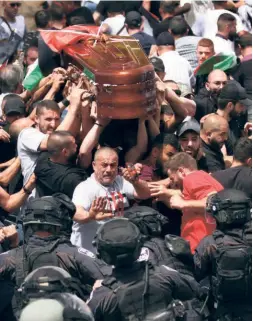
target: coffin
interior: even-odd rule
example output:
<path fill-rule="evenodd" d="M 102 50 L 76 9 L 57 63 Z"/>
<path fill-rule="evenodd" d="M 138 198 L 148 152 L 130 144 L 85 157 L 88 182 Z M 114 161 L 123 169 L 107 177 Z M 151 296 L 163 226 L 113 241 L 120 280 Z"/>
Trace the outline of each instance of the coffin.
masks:
<path fill-rule="evenodd" d="M 96 91 L 97 111 L 99 116 L 115 119 L 129 119 L 138 118 L 153 112 L 155 108 L 156 93 L 154 68 L 141 48 L 138 41 L 131 37 L 109 36 L 102 35 L 96 36 L 97 27 L 73 26 L 59 31 L 41 31 L 41 35 L 44 41 L 55 52 L 61 53 L 65 66 L 71 63 L 78 67 L 96 87 Z"/>

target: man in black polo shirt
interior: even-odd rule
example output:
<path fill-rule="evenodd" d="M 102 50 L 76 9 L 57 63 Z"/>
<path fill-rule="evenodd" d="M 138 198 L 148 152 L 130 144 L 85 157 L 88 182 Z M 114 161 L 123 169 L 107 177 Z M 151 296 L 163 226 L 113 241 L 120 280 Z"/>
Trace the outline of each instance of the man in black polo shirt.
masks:
<path fill-rule="evenodd" d="M 179 139 L 180 146 L 182 151 L 185 152 L 193 157 L 197 161 L 198 169 L 201 170 L 208 172 L 208 168 L 206 159 L 201 148 L 200 129 L 200 125 L 194 118 L 190 118 L 189 120 L 183 122 L 179 127 L 177 131 L 177 135 Z"/>
<path fill-rule="evenodd" d="M 225 169 L 225 164 L 223 156 L 221 149 L 226 141 L 228 137 L 228 129 L 229 131 L 228 122 L 224 118 L 218 115 L 214 114 L 209 114 L 211 115 L 207 116 L 203 123 L 203 126 L 200 135 L 202 142 L 202 147 L 205 154 L 206 160 L 207 162 L 208 172 L 211 173 L 216 171 Z"/>
<path fill-rule="evenodd" d="M 252 198 L 252 141 L 248 138 L 244 137 L 239 139 L 239 140 L 235 146 L 234 151 L 234 156 L 232 165 L 230 168 L 213 173 L 212 176 L 222 184 L 224 188 L 237 189 L 246 193 L 248 197 Z"/>
<path fill-rule="evenodd" d="M 247 96 L 246 90 L 235 80 L 230 80 L 224 87 L 221 91 L 220 95 L 218 99 L 218 109 L 216 113 L 227 120 L 229 125 L 229 130 L 228 141 L 226 145 L 227 151 L 227 155 L 233 155 L 233 148 L 237 140 L 241 137 L 244 126 L 246 122 L 246 114 L 247 110 L 251 108 L 252 102 Z"/>
<path fill-rule="evenodd" d="M 147 56 L 149 55 L 150 49 L 152 45 L 155 45 L 155 41 L 153 37 L 143 32 L 143 23 L 142 18 L 139 12 L 135 11 L 131 11 L 126 14 L 125 23 L 128 34 L 138 40 L 140 44 Z"/>
<path fill-rule="evenodd" d="M 75 187 L 87 178 L 86 171 L 75 166 L 73 161 L 76 159 L 76 154 L 77 148 L 74 137 L 69 132 L 63 131 L 56 131 L 51 134 L 48 139 L 47 146 L 48 151 L 41 154 L 38 159 L 36 167 L 34 172 L 37 178 L 36 183 L 36 188 L 40 197 L 45 196 L 50 196 L 58 192 L 65 194 L 72 198 Z"/>

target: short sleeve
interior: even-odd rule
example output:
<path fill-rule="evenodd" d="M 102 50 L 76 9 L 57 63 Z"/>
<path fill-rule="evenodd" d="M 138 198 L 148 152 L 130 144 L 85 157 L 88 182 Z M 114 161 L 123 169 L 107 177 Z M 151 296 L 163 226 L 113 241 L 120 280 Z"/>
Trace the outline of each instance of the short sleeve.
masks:
<path fill-rule="evenodd" d="M 91 201 L 88 192 L 88 187 L 86 183 L 87 182 L 81 182 L 75 189 L 73 195 L 73 200 L 72 198 L 73 203 L 77 206 L 81 206 L 87 211 L 89 210 L 91 206 Z"/>
<path fill-rule="evenodd" d="M 48 136 L 48 135 L 45 134 L 34 128 L 25 128 L 20 134 L 18 140 L 19 138 L 21 148 L 23 148 L 31 152 L 38 152 L 39 150 L 40 145 L 44 138 Z"/>

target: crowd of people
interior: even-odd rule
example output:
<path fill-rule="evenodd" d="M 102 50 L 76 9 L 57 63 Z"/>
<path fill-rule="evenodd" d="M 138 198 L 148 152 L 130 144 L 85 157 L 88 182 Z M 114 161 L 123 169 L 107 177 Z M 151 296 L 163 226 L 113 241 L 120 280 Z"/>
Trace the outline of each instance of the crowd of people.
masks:
<path fill-rule="evenodd" d="M 168 1 L 44 1 L 34 17 L 36 30 L 28 30 L 20 9 L 25 3 L 15 0 L 2 2 L 3 15 L 0 19 L 0 282 L 0 321 L 50 321 L 71 320 L 122 321 L 126 320 L 247 321 L 252 319 L 251 249 L 252 147 L 252 6 L 251 0 L 229 1 L 194 0 Z M 137 119 L 114 119 L 102 117 L 96 96 L 87 88 L 94 85 L 73 60 L 68 66 L 61 55 L 52 51 L 41 35 L 41 31 L 60 30 L 74 25 L 98 26 L 96 36 L 130 36 L 136 39 L 155 70 L 156 106 L 151 113 Z"/>

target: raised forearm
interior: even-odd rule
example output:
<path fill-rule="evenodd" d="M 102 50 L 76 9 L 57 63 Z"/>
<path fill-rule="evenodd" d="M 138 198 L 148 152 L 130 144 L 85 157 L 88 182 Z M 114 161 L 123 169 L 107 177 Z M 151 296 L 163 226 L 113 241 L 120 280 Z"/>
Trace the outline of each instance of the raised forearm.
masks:
<path fill-rule="evenodd" d="M 73 218 L 74 221 L 81 224 L 86 223 L 90 221 L 89 214 L 89 212 L 84 210 L 85 209 L 81 206 L 76 206 L 76 212 Z"/>
<path fill-rule="evenodd" d="M 203 213 L 204 213 L 206 206 L 206 198 L 199 200 L 183 200 L 182 205 L 182 210 L 194 210 L 194 212 Z"/>
<path fill-rule="evenodd" d="M 156 136 L 160 134 L 160 130 L 158 126 L 157 125 L 156 121 L 152 118 L 151 117 L 148 121 L 148 128 L 149 134 L 152 140 L 155 139 Z"/>
<path fill-rule="evenodd" d="M 142 180 L 138 180 L 134 182 L 133 185 L 135 189 L 135 197 L 138 199 L 147 199 L 151 197 L 150 189 L 149 188 L 148 183 Z"/>
<path fill-rule="evenodd" d="M 15 162 L 16 158 L 15 157 L 10 160 L 6 162 L 0 164 L 0 169 L 8 167 Z"/>
<path fill-rule="evenodd" d="M 14 194 L 10 195 L 6 192 L 0 187 L 0 205 L 5 211 L 10 212 L 11 212 L 19 208 L 25 201 L 28 197 L 28 193 L 27 195 L 23 189 L 23 188 L 18 192 Z"/>
<path fill-rule="evenodd" d="M 196 111 L 196 103 L 192 100 L 181 97 L 179 97 L 171 90 L 166 89 L 165 94 L 165 98 L 170 104 L 170 105 L 174 112 L 176 116 L 180 117 L 184 119 L 187 116 L 194 116 Z"/>
<path fill-rule="evenodd" d="M 6 169 L 2 172 L 0 174 L 0 185 L 4 186 L 8 186 L 8 185 L 13 178 L 15 177 L 18 172 L 20 168 L 20 159 L 18 158 L 16 158 L 14 162 Z"/>
<path fill-rule="evenodd" d="M 79 131 L 80 131 L 81 121 L 79 116 L 76 110 L 72 110 L 70 107 L 66 116 L 56 130 L 58 131 L 59 130 L 69 131 L 73 136 L 76 136 Z"/>

